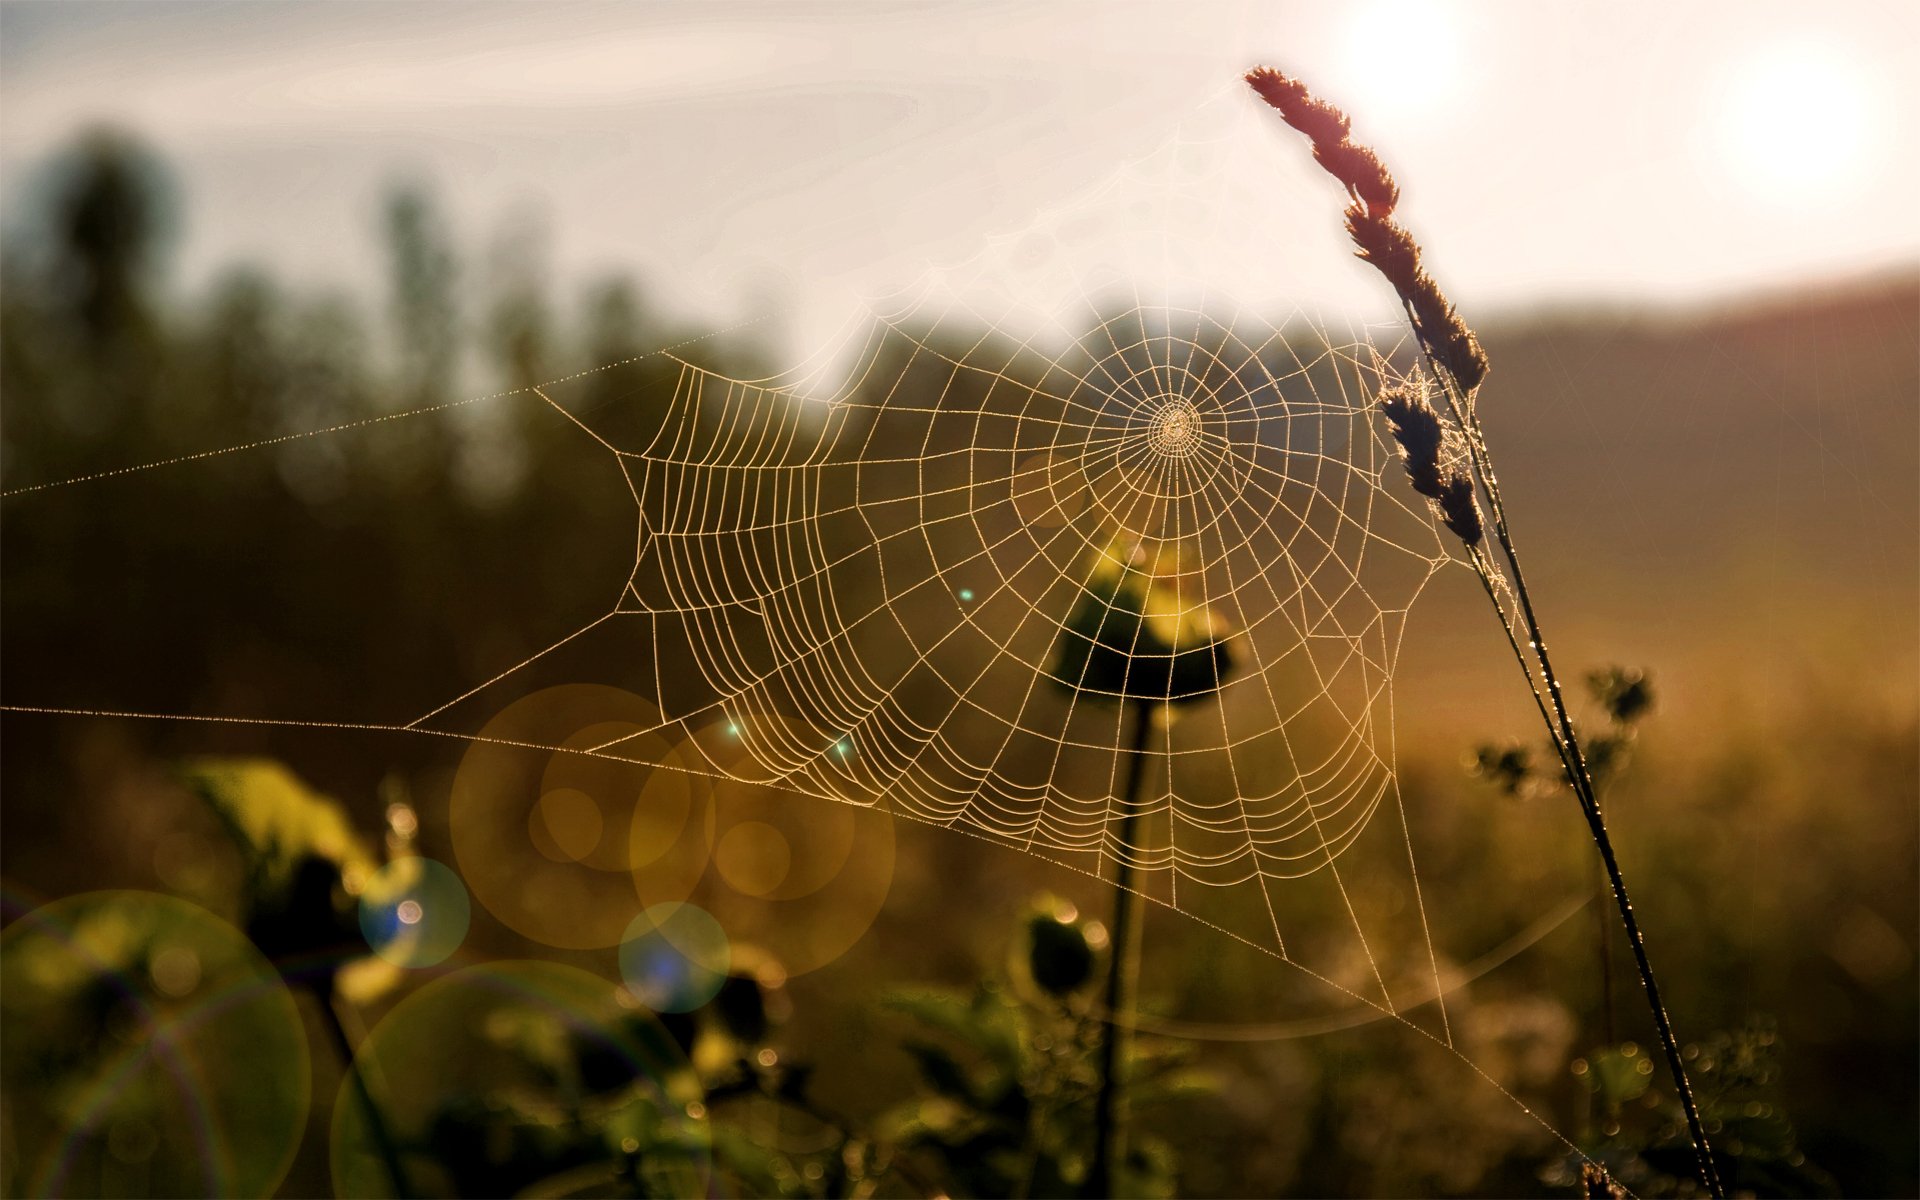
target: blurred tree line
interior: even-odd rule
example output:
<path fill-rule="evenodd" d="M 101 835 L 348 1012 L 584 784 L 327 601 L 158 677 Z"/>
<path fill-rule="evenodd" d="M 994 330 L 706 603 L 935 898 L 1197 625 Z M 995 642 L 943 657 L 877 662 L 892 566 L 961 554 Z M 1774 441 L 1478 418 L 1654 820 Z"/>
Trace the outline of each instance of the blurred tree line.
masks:
<path fill-rule="evenodd" d="M 572 424 L 528 392 L 474 399 L 644 354 L 697 333 L 651 303 L 633 280 L 610 277 L 563 305 L 545 278 L 537 227 L 514 227 L 478 262 L 455 245 L 442 209 L 424 186 L 396 185 L 381 212 L 389 277 L 381 303 L 292 289 L 257 267 L 235 266 L 194 296 L 169 285 L 168 253 L 183 223 L 177 190 L 161 162 L 127 136 L 105 130 L 89 134 L 25 188 L 0 258 L 0 466 L 10 490 L 105 473 L 109 477 L 7 501 L 3 647 L 10 695 L 42 702 L 206 712 L 293 683 L 305 716 L 385 720 L 437 702 L 447 681 L 535 650 L 528 640 L 585 604 L 602 611 L 631 564 L 632 508 L 614 464 Z M 677 372 L 646 367 L 588 379 L 581 405 L 665 405 Z M 121 477 L 121 469 L 280 438 L 270 447 Z M 707 340 L 696 351 L 743 371 L 758 361 L 751 346 Z M 361 428 L 307 439 L 298 434 L 343 425 Z"/>

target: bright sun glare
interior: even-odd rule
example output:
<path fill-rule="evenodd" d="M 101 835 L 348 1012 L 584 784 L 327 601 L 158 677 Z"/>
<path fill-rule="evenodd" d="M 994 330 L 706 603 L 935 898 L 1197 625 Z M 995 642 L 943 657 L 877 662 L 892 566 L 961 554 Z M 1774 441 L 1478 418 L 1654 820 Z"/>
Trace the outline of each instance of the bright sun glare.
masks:
<path fill-rule="evenodd" d="M 1760 199 L 1791 206 L 1843 200 L 1857 194 L 1869 171 L 1879 120 L 1865 63 L 1836 46 L 1786 41 L 1754 49 L 1735 66 L 1718 98 L 1717 139 L 1724 163 L 1736 182 Z"/>
<path fill-rule="evenodd" d="M 1449 4 L 1425 0 L 1377 0 L 1352 7 L 1347 14 L 1341 76 L 1328 91 L 1341 97 L 1351 111 L 1398 124 L 1420 123 L 1449 109 L 1460 83 L 1461 35 L 1458 15 Z"/>

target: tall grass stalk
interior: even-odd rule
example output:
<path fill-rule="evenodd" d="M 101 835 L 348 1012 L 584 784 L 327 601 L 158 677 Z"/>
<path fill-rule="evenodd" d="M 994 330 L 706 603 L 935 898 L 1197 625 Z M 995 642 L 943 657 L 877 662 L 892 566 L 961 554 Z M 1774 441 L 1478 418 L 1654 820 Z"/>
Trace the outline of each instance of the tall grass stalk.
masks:
<path fill-rule="evenodd" d="M 1266 67 L 1250 71 L 1245 80 L 1289 125 L 1309 137 L 1316 161 L 1348 190 L 1346 224 L 1361 257 L 1380 272 L 1394 288 L 1421 349 L 1426 371 L 1386 389 L 1380 399 L 1415 490 L 1427 497 L 1448 529 L 1458 536 L 1500 620 L 1599 852 L 1687 1123 L 1702 1183 L 1717 1200 L 1724 1194 L 1682 1060 L 1605 822 L 1592 776 L 1567 706 L 1523 571 L 1476 406 L 1476 392 L 1488 373 L 1488 360 L 1475 335 L 1421 264 L 1419 247 L 1407 230 L 1392 219 L 1399 190 L 1376 154 L 1351 139 L 1347 114 L 1315 97 L 1300 82 Z M 1434 381 L 1445 411 L 1435 408 L 1426 375 Z"/>

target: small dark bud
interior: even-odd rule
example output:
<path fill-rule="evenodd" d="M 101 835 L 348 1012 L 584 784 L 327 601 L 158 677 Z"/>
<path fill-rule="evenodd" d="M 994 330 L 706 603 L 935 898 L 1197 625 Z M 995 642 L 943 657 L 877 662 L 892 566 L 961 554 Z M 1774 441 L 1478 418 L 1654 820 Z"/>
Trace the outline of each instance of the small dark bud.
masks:
<path fill-rule="evenodd" d="M 1526 789 L 1533 775 L 1532 754 L 1525 746 L 1515 744 L 1506 746 L 1483 745 L 1478 747 L 1472 769 L 1473 774 L 1492 783 L 1508 796 L 1518 796 Z"/>
<path fill-rule="evenodd" d="M 640 1077 L 641 1072 L 635 1060 L 632 1044 L 645 1035 L 636 1031 L 630 1037 L 624 1034 L 612 1037 L 584 1030 L 570 1030 L 568 1040 L 581 1088 L 589 1095 L 604 1095 L 624 1089 Z"/>
<path fill-rule="evenodd" d="M 739 1041 L 751 1045 L 758 1045 L 766 1038 L 770 1027 L 770 1018 L 761 985 L 757 979 L 747 974 L 734 973 L 727 976 L 711 1003 L 714 1011 L 727 1031 Z"/>
<path fill-rule="evenodd" d="M 805 1104 L 808 1099 L 808 1091 L 815 1067 L 810 1063 L 794 1063 L 788 1065 L 780 1080 L 776 1094 L 781 1098 L 797 1104 Z"/>
<path fill-rule="evenodd" d="M 700 1025 L 697 1015 L 691 1012 L 663 1012 L 656 1014 L 656 1019 L 683 1053 L 690 1056 L 700 1033 Z"/>
<path fill-rule="evenodd" d="M 1040 913 L 1031 917 L 1028 923 L 1029 947 L 1029 971 L 1035 983 L 1050 995 L 1064 998 L 1085 985 L 1093 975 L 1093 952 L 1079 926 L 1059 921 L 1052 914 Z"/>
<path fill-rule="evenodd" d="M 346 892 L 339 865 L 315 853 L 302 856 L 294 866 L 288 886 L 261 899 L 248 919 L 247 933 L 256 946 L 271 960 L 302 958 L 359 944 L 363 949 L 356 900 Z M 314 979 L 317 990 L 324 991 L 331 987 L 332 966 L 323 970 L 324 980 Z"/>
<path fill-rule="evenodd" d="M 1651 685 L 1644 672 L 1616 667 L 1591 673 L 1587 680 L 1591 694 L 1617 725 L 1632 726 L 1652 708 L 1654 698 Z"/>

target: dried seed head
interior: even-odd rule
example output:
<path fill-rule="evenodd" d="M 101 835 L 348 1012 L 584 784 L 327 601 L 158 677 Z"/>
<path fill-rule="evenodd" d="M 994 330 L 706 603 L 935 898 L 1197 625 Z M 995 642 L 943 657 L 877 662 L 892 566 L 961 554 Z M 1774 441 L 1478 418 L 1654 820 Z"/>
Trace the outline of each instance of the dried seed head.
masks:
<path fill-rule="evenodd" d="M 1488 367 L 1487 358 L 1478 341 L 1430 276 L 1421 271 L 1416 277 L 1410 294 L 1405 297 L 1413 312 L 1423 338 L 1439 364 L 1470 394 L 1485 379 Z"/>
<path fill-rule="evenodd" d="M 1399 381 L 1385 389 L 1379 397 L 1379 405 L 1401 450 L 1401 457 L 1415 491 L 1436 501 L 1443 495 L 1444 479 L 1439 467 L 1444 434 L 1439 415 L 1428 400 L 1423 380 Z"/>
<path fill-rule="evenodd" d="M 1409 296 L 1421 277 L 1419 248 L 1410 234 L 1402 227 L 1390 220 L 1368 212 L 1362 204 L 1355 203 L 1346 210 L 1347 229 L 1357 248 L 1358 256 L 1381 272 L 1399 295 Z"/>
<path fill-rule="evenodd" d="M 1444 524 L 1469 547 L 1477 545 L 1483 536 L 1483 525 L 1476 501 L 1474 487 L 1470 478 L 1462 473 L 1455 473 L 1444 481 L 1438 503 Z"/>
<path fill-rule="evenodd" d="M 1485 381 L 1489 367 L 1488 359 L 1475 334 L 1456 316 L 1435 342 L 1435 356 L 1459 384 L 1462 390 L 1470 395 Z"/>
<path fill-rule="evenodd" d="M 1249 85 L 1293 127 L 1310 138 L 1317 163 L 1346 187 L 1355 200 L 1346 210 L 1346 225 L 1362 259 L 1379 270 L 1413 312 L 1421 339 L 1436 363 L 1460 387 L 1466 404 L 1488 373 L 1488 360 L 1478 341 L 1433 280 L 1421 270 L 1419 247 L 1407 230 L 1390 219 L 1399 199 L 1397 184 L 1372 150 L 1350 140 L 1350 121 L 1340 110 L 1313 97 L 1302 83 L 1270 68 L 1255 68 L 1245 76 Z"/>
<path fill-rule="evenodd" d="M 1415 491 L 1433 502 L 1444 524 L 1469 547 L 1479 544 L 1484 532 L 1471 478 L 1455 466 L 1444 463 L 1448 428 L 1428 397 L 1425 381 L 1417 377 L 1393 383 L 1382 391 L 1377 402 L 1401 451 L 1401 459 Z"/>

